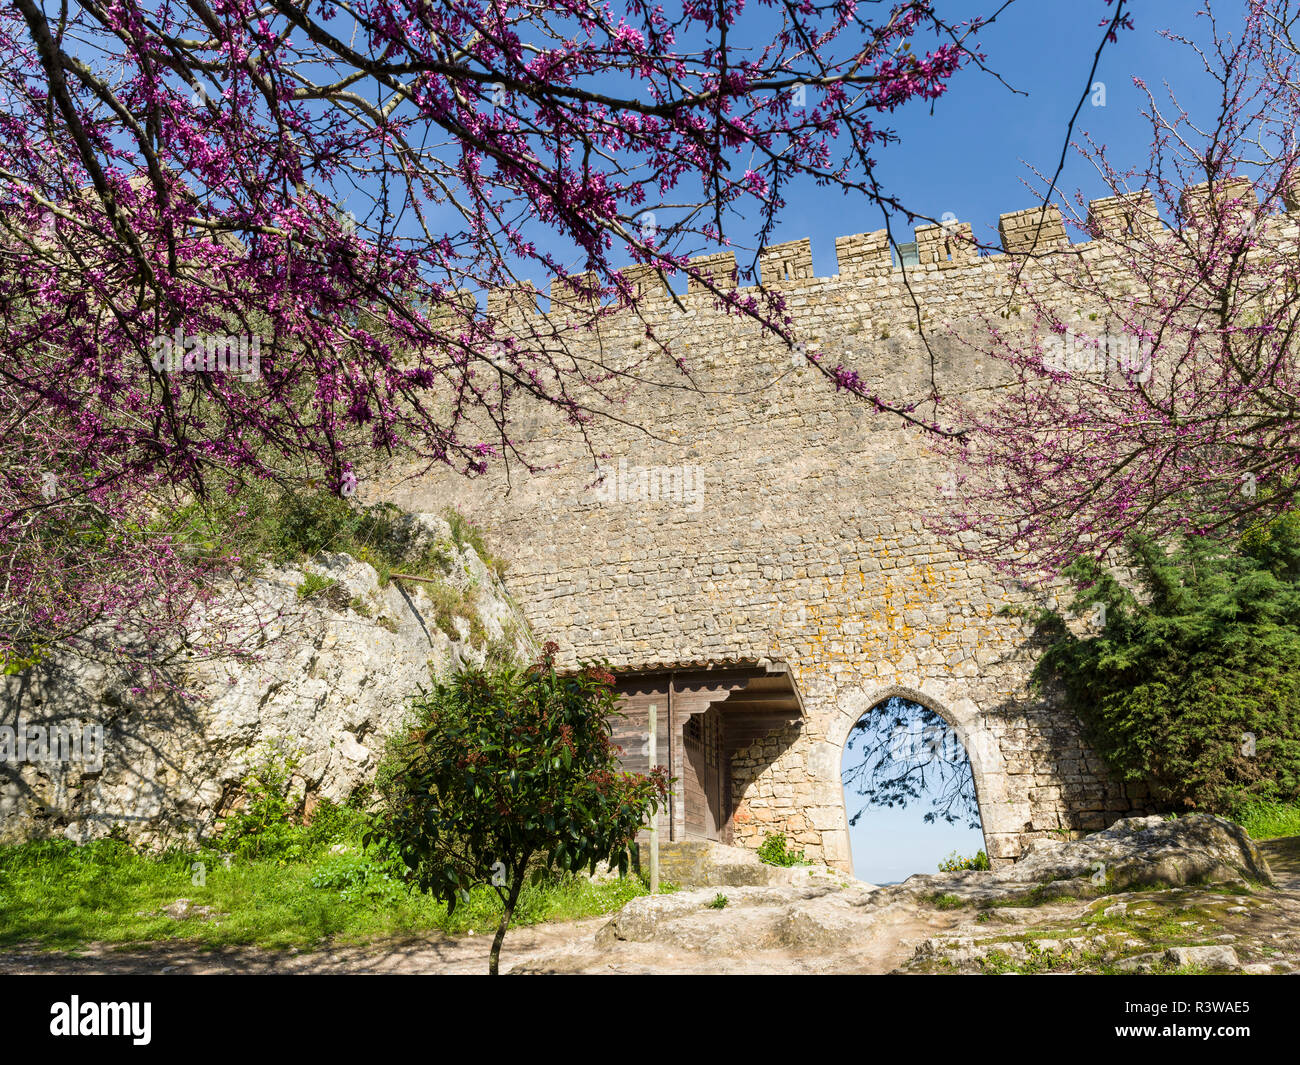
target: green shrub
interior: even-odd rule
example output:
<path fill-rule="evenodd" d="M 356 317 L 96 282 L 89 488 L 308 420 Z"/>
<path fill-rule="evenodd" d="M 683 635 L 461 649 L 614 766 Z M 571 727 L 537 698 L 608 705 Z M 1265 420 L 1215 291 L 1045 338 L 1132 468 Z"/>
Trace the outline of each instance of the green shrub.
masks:
<path fill-rule="evenodd" d="M 457 616 L 467 621 L 470 643 L 477 645 L 487 642 L 487 636 L 473 595 L 449 584 L 425 585 L 424 591 L 433 604 L 435 625 L 452 640 L 460 640 L 460 635 L 455 623 Z"/>
<path fill-rule="evenodd" d="M 329 578 L 317 573 L 307 573 L 302 581 L 296 586 L 296 593 L 299 600 L 307 600 L 315 597 L 328 590 L 339 586 L 339 582 L 333 578 Z"/>
<path fill-rule="evenodd" d="M 459 548 L 471 546 L 486 566 L 500 577 L 504 577 L 507 568 L 504 562 L 494 557 L 487 547 L 481 534 L 455 507 L 448 507 L 444 512 L 444 519 L 448 522 L 453 540 Z"/>
<path fill-rule="evenodd" d="M 760 860 L 770 865 L 782 867 L 790 867 L 803 864 L 807 864 L 803 850 L 795 851 L 788 849 L 786 836 L 780 833 L 766 835 L 757 852 Z"/>
<path fill-rule="evenodd" d="M 220 847 L 246 859 L 275 859 L 283 861 L 302 858 L 307 850 L 307 839 L 293 820 L 296 810 L 289 800 L 290 780 L 299 763 L 297 756 L 285 740 L 266 744 L 260 758 L 243 780 L 244 804 L 227 817 L 217 841 Z"/>
<path fill-rule="evenodd" d="M 948 857 L 940 862 L 938 867 L 940 872 L 953 872 L 971 870 L 987 870 L 991 868 L 987 853 L 983 850 L 978 851 L 973 857 L 960 856 L 954 849 Z"/>
<path fill-rule="evenodd" d="M 1167 809 L 1231 814 L 1236 806 L 1254 801 L 1291 803 L 1300 798 L 1300 514 L 1292 513 L 1255 528 L 1233 542 L 1185 535 L 1163 545 L 1135 539 L 1127 547 L 1136 592 L 1092 560 L 1081 560 L 1065 571 L 1080 587 L 1071 611 L 1105 621 L 1081 637 L 1072 635 L 1061 616 L 1045 612 L 1038 619 L 1049 645 L 1034 674 L 1039 687 L 1060 684 L 1094 746 L 1120 779 L 1144 784 L 1154 803 Z"/>
<path fill-rule="evenodd" d="M 345 804 L 339 804 L 327 799 L 321 800 L 313 809 L 309 818 L 303 817 L 301 828 L 304 844 L 309 852 L 319 852 L 334 844 L 344 844 L 359 845 L 370 822 L 364 809 L 370 789 L 362 788 Z"/>
<path fill-rule="evenodd" d="M 474 886 L 487 884 L 498 894 L 503 908 L 489 956 L 489 972 L 497 973 L 501 943 L 527 882 L 555 868 L 572 874 L 603 861 L 625 873 L 636 834 L 651 812 L 665 801 L 667 781 L 660 769 L 648 776 L 623 772 L 611 736 L 610 718 L 620 713 L 613 677 L 604 667 L 590 666 L 574 674 L 559 675 L 554 666 L 555 644 L 546 644 L 542 660 L 530 668 L 465 669 L 435 683 L 432 691 L 414 700 L 415 721 L 403 741 L 393 746 L 375 785 L 383 801 L 372 838 L 394 841 L 413 883 L 454 909 Z"/>
<path fill-rule="evenodd" d="M 158 523 L 159 531 L 172 533 L 192 550 L 211 554 L 223 548 L 228 557 L 254 572 L 265 560 L 281 566 L 311 558 L 321 552 L 344 552 L 374 567 L 385 586 L 393 570 L 428 577 L 447 576 L 454 564 L 447 545 L 430 544 L 419 557 L 412 557 L 412 528 L 399 508 L 386 502 L 364 507 L 319 487 L 297 487 L 266 482 L 241 483 L 232 495 L 233 481 L 212 484 L 207 499 L 193 501 L 168 512 Z M 502 574 L 506 566 L 490 554 L 480 533 L 459 513 L 450 508 L 446 515 L 456 545 L 472 545 L 489 567 Z"/>
<path fill-rule="evenodd" d="M 324 860 L 312 874 L 309 882 L 313 888 L 337 890 L 345 901 L 368 900 L 381 903 L 394 903 L 409 892 L 404 882 L 401 864 L 391 856 L 381 856 L 357 851 L 332 856 Z"/>

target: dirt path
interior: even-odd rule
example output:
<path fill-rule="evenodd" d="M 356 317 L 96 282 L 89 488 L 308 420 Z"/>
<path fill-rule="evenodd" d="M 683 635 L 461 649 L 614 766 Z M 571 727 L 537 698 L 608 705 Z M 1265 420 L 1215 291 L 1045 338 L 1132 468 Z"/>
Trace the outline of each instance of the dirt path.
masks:
<path fill-rule="evenodd" d="M 817 951 L 757 950 L 729 956 L 664 942 L 622 942 L 598 947 L 595 933 L 611 919 L 605 916 L 512 929 L 503 946 L 501 971 L 527 973 L 662 974 L 721 973 L 881 973 L 893 970 L 910 958 L 916 944 L 959 923 L 957 914 L 925 908 L 890 911 L 849 949 Z M 0 953 L 0 974 L 233 974 L 237 973 L 486 974 L 490 935 L 391 940 L 360 946 L 329 946 L 309 951 L 272 951 L 254 947 L 207 950 L 189 941 L 129 946 L 95 943 L 76 953 L 15 949 Z"/>
<path fill-rule="evenodd" d="M 597 950 L 593 938 L 608 916 L 513 929 L 502 946 L 502 972 L 638 974 L 745 973 L 881 973 L 891 971 L 910 957 L 916 943 L 956 925 L 955 916 L 937 911 L 927 914 L 901 914 L 877 928 L 875 934 L 849 952 L 801 953 L 779 950 L 753 952 L 741 957 L 718 957 L 656 943 L 623 943 L 615 951 Z M 260 974 L 264 973 L 443 974 L 486 974 L 490 935 L 388 941 L 353 947 L 332 946 L 310 951 L 277 952 L 253 947 L 206 950 L 186 941 L 127 947 L 96 943 L 75 954 L 18 949 L 0 953 L 0 974 Z"/>
<path fill-rule="evenodd" d="M 390 940 L 359 946 L 329 946 L 309 951 L 275 951 L 252 947 L 206 950 L 191 942 L 180 941 L 127 947 L 95 942 L 76 954 L 17 949 L 0 953 L 0 974 L 149 974 L 153 973 L 206 974 L 262 973 L 459 974 L 486 973 L 491 935 Z M 503 971 L 533 957 L 562 951 L 573 943 L 587 941 L 608 918 L 598 917 L 569 922 L 557 922 L 512 929 L 503 946 L 501 966 Z"/>

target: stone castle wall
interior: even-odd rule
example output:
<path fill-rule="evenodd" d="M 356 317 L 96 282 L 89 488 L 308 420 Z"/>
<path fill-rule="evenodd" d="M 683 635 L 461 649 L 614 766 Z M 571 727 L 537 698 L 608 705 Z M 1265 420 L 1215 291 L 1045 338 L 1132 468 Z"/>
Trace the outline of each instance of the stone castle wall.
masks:
<path fill-rule="evenodd" d="M 1108 779 L 1072 715 L 1026 686 L 1036 657 L 1029 625 L 999 610 L 1029 600 L 1026 591 L 930 528 L 925 515 L 943 509 L 946 468 L 924 432 L 840 392 L 787 345 L 715 307 L 717 298 L 694 287 L 674 301 L 639 267 L 645 322 L 625 311 L 586 331 L 558 285 L 548 315 L 538 314 L 533 294 L 509 293 L 521 330 L 554 330 L 594 359 L 630 365 L 647 351 L 646 322 L 688 363 L 689 380 L 661 358 L 637 367 L 637 381 L 614 381 L 621 402 L 590 401 L 622 421 L 596 419 L 580 431 L 550 414 L 524 417 L 516 428 L 542 472 L 498 469 L 470 482 L 449 473 L 399 482 L 389 473 L 379 494 L 419 511 L 454 503 L 493 537 L 510 563 L 508 582 L 539 640 L 555 639 L 566 660 L 608 658 L 617 669 L 768 660 L 788 664 L 804 701 L 805 721 L 754 744 L 732 762 L 735 842 L 755 848 L 767 832 L 782 830 L 811 857 L 849 869 L 850 855 L 840 772 L 844 742 L 860 716 L 892 693 L 913 697 L 954 725 L 972 759 L 988 852 L 996 860 L 1013 859 L 1032 838 L 1099 829 L 1144 803 Z M 978 402 L 998 384 L 1001 364 L 978 353 L 982 313 L 1011 328 L 1027 325 L 1012 279 L 1060 294 L 1061 306 L 1087 330 L 1091 311 L 1052 279 L 1064 261 L 1096 273 L 1122 273 L 1102 242 L 1069 245 L 1059 212 L 1033 210 L 1002 216 L 1003 255 L 981 255 L 965 240 L 969 226 L 923 227 L 916 232 L 919 267 L 895 268 L 884 232 L 837 238 L 838 275 L 815 278 L 808 241 L 785 243 L 761 253 L 761 278 L 787 296 L 791 335 L 858 371 L 873 391 L 902 401 L 927 392 L 931 360 L 917 330 L 918 305 L 943 393 Z M 1093 216 L 1107 233 L 1155 223 L 1147 201 L 1112 199 L 1093 203 Z M 717 279 L 736 276 L 730 252 L 705 260 Z"/>

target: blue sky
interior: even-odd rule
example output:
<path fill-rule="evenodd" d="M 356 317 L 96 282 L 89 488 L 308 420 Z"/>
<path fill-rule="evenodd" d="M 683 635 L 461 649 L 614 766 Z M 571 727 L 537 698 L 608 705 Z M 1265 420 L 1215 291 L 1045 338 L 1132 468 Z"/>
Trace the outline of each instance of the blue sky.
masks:
<path fill-rule="evenodd" d="M 1100 0 L 1019 0 L 980 36 L 991 66 L 1017 93 L 974 68 L 963 71 L 933 108 L 906 108 L 889 117 L 902 142 L 877 153 L 882 183 L 912 207 L 937 218 L 949 211 L 973 225 L 977 238 L 996 241 L 999 214 L 1035 206 L 1037 185 L 1030 166 L 1051 175 L 1059 159 L 1069 117 L 1083 92 L 1102 29 L 1098 24 L 1110 9 Z M 1135 30 L 1123 32 L 1103 53 L 1096 78 L 1105 84 L 1105 107 L 1085 103 L 1076 125 L 1076 135 L 1087 130 L 1125 163 L 1141 164 L 1146 158 L 1151 129 L 1140 113 L 1147 98 L 1131 81 L 1136 74 L 1158 93 L 1167 79 L 1190 108 L 1213 102 L 1213 89 L 1192 52 L 1159 37 L 1158 30 L 1167 29 L 1202 40 L 1208 29 L 1195 0 L 1143 0 L 1134 7 Z M 881 228 L 880 212 L 818 190 L 791 195 L 775 241 L 811 237 L 817 275 L 835 274 L 834 237 Z M 1071 151 L 1058 186 L 1065 197 L 1081 189 L 1087 198 L 1108 194 L 1091 168 Z M 964 2 L 941 5 L 946 12 L 964 17 L 994 5 Z M 1223 18 L 1240 10 L 1240 2 L 1216 4 Z"/>
<path fill-rule="evenodd" d="M 1141 0 L 1133 6 L 1134 30 L 1122 32 L 1104 51 L 1095 79 L 1088 76 L 1111 9 L 1103 0 L 1017 0 L 979 35 L 989 65 L 1007 84 L 972 66 L 958 73 L 947 94 L 932 105 L 907 106 L 877 122 L 899 133 L 900 142 L 880 149 L 875 155 L 882 186 L 917 212 L 938 219 L 948 212 L 973 226 L 976 237 L 996 244 L 999 214 L 1036 206 L 1036 192 L 1043 188 L 1030 169 L 1053 174 L 1065 140 L 1068 120 L 1084 91 L 1095 80 L 1105 84 L 1105 106 L 1084 103 L 1073 138 L 1087 131 L 1110 149 L 1116 162 L 1140 165 L 1146 158 L 1151 129 L 1140 113 L 1147 97 L 1133 85 L 1133 76 L 1142 77 L 1160 97 L 1167 79 L 1193 111 L 1214 101 L 1213 88 L 1193 52 L 1158 35 L 1165 28 L 1203 42 L 1208 34 L 1206 19 L 1195 17 L 1202 0 Z M 771 242 L 811 238 L 815 271 L 823 277 L 837 272 L 834 237 L 877 230 L 885 224 L 878 208 L 807 182 L 786 187 L 787 204 Z M 1109 194 L 1088 165 L 1070 150 L 1055 198 L 1058 202 L 1081 190 L 1087 198 Z M 940 0 L 940 13 L 958 22 L 997 8 L 997 0 Z M 534 226 L 528 232 L 537 245 L 579 269 L 582 258 L 545 229 Z M 727 236 L 739 248 L 749 247 L 755 228 L 742 219 L 729 222 Z M 738 25 L 749 34 L 768 30 L 771 16 L 750 8 Z M 1225 0 L 1214 7 L 1224 25 L 1238 21 L 1244 0 Z M 531 264 L 520 271 L 546 291 L 548 283 Z M 910 240 L 908 225 L 901 217 L 893 222 L 896 240 Z M 737 47 L 761 42 L 732 36 Z M 748 264 L 748 254 L 737 250 L 737 258 Z"/>

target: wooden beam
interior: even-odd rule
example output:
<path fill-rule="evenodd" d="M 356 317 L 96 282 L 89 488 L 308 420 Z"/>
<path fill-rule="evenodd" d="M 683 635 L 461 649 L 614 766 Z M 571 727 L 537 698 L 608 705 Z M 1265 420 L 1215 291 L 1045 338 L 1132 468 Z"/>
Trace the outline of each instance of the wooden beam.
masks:
<path fill-rule="evenodd" d="M 432 584 L 442 584 L 447 583 L 442 579 L 430 578 L 394 572 L 390 572 L 388 576 L 392 579 L 397 579 L 413 581 Z"/>

